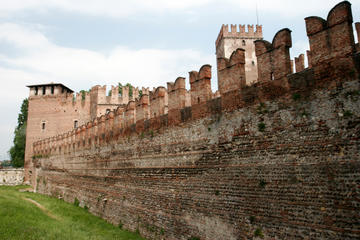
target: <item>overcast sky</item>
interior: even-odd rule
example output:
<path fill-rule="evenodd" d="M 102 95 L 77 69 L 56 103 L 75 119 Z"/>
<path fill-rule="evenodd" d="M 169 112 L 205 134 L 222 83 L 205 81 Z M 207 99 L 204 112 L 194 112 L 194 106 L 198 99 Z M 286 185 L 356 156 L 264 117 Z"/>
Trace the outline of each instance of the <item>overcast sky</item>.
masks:
<path fill-rule="evenodd" d="M 256 1 L 232 0 L 178 0 L 133 0 L 129 1 L 117 0 L 0 0 L 0 75 L 2 84 L 0 92 L 0 107 L 2 115 L 0 119 L 0 160 L 7 158 L 7 152 L 12 145 L 13 133 L 22 100 L 28 96 L 26 85 L 53 82 L 62 83 L 75 91 L 88 90 L 94 85 L 114 85 L 118 82 L 126 83 L 130 82 L 135 86 L 156 87 L 161 85 L 166 87 L 166 82 L 173 81 L 179 76 L 188 77 L 188 71 L 197 70 L 204 64 L 211 64 L 215 73 L 215 41 L 222 24 L 257 24 Z M 291 52 L 293 57 L 308 50 L 308 41 L 306 36 L 304 18 L 313 15 L 326 18 L 329 10 L 340 1 L 330 0 L 304 0 L 300 1 L 286 0 L 258 0 L 259 23 L 263 25 L 264 38 L 270 42 L 278 30 L 286 27 L 292 29 L 293 45 Z M 352 0 L 352 8 L 355 22 L 360 20 L 360 0 Z M 217 89 L 217 80 L 213 79 L 212 84 L 213 90 Z"/>

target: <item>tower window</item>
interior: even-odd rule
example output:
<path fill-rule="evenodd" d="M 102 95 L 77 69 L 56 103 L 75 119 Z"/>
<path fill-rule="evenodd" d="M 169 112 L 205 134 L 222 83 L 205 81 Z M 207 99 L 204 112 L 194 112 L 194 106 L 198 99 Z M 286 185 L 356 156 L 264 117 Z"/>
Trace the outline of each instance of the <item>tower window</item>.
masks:
<path fill-rule="evenodd" d="M 242 46 L 246 46 L 246 41 L 244 40 L 242 40 Z"/>
<path fill-rule="evenodd" d="M 63 87 L 61 92 L 64 93 L 65 89 Z"/>
<path fill-rule="evenodd" d="M 77 128 L 78 126 L 78 121 L 76 119 L 74 122 L 74 128 Z"/>
<path fill-rule="evenodd" d="M 255 64 L 255 62 L 253 60 L 252 63 L 253 67 Z"/>
<path fill-rule="evenodd" d="M 42 90 L 42 94 L 45 95 L 46 91 L 46 87 L 43 87 Z"/>
<path fill-rule="evenodd" d="M 51 86 L 51 94 L 54 94 L 54 86 Z"/>
<path fill-rule="evenodd" d="M 42 122 L 42 130 L 45 130 L 46 124 L 45 122 Z"/>
<path fill-rule="evenodd" d="M 110 113 L 110 109 L 106 109 L 106 114 L 109 114 Z"/>
<path fill-rule="evenodd" d="M 38 87 L 35 87 L 35 95 L 38 95 Z"/>
<path fill-rule="evenodd" d="M 200 103 L 200 97 L 198 97 L 197 100 L 198 103 Z"/>

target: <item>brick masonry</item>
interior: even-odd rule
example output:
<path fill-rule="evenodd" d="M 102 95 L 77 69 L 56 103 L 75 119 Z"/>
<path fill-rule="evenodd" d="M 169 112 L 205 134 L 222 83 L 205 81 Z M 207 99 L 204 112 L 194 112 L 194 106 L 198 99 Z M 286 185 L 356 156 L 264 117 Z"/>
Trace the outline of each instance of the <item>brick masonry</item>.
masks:
<path fill-rule="evenodd" d="M 203 239 L 255 239 L 262 236 L 267 239 L 360 239 L 360 191 L 360 84 L 359 79 L 360 57 L 354 42 L 350 2 L 345 1 L 335 6 L 330 12 L 327 20 L 312 17 L 306 21 L 310 44 L 311 67 L 292 74 L 288 51 L 291 46 L 291 30 L 283 29 L 275 35 L 273 42 L 257 41 L 255 45 L 260 67 L 258 82 L 250 86 L 242 85 L 236 89 L 229 89 L 219 97 L 213 98 L 209 90 L 212 66 L 204 65 L 199 72 L 190 72 L 191 105 L 185 105 L 182 79 L 177 79 L 178 83 L 170 84 L 167 91 L 161 88 L 150 94 L 150 110 L 152 101 L 159 105 L 153 107 L 158 114 L 165 108 L 162 95 L 169 92 L 169 112 L 134 122 L 131 118 L 136 104 L 127 107 L 124 114 L 120 111 L 113 111 L 69 132 L 34 143 L 33 171 L 36 180 L 32 184 L 38 192 L 51 195 L 72 203 L 76 197 L 84 208 L 114 224 L 122 223 L 126 229 L 137 230 L 150 239 L 188 239 L 192 237 Z M 243 77 L 244 65 L 239 60 L 238 71 Z M 232 75 L 228 74 L 218 80 L 231 81 Z M 341 31 L 341 48 L 336 36 L 340 35 L 337 31 Z M 179 102 L 173 99 L 179 95 Z"/>

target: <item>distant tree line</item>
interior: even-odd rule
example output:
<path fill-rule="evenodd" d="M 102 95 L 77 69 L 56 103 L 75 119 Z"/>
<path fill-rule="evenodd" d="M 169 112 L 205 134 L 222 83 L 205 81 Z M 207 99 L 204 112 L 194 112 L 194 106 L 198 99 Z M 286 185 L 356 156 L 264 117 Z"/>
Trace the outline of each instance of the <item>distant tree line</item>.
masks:
<path fill-rule="evenodd" d="M 26 142 L 26 128 L 27 124 L 28 108 L 28 98 L 24 99 L 20 109 L 20 112 L 18 116 L 18 124 L 14 132 L 13 146 L 11 147 L 9 151 L 10 157 L 10 162 L 13 167 L 23 167 L 24 165 L 25 148 Z"/>

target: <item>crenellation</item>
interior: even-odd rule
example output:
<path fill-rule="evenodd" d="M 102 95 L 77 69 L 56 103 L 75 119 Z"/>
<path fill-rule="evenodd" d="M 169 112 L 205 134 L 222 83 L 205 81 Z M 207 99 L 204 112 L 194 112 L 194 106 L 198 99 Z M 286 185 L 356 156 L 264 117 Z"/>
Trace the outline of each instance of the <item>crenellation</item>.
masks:
<path fill-rule="evenodd" d="M 311 55 L 309 66 L 313 67 L 315 78 L 319 81 L 323 82 L 330 81 L 330 77 L 341 81 L 344 79 L 344 75 L 348 76 L 352 74 L 355 66 L 353 59 L 348 59 L 348 56 L 354 54 L 356 50 L 352 25 L 352 21 L 351 4 L 347 1 L 343 1 L 335 6 L 329 13 L 326 20 L 319 17 L 311 17 L 305 18 L 306 25 L 306 29 L 309 40 Z"/>
<path fill-rule="evenodd" d="M 288 29 L 283 29 L 278 31 L 274 37 L 272 43 L 264 40 L 259 40 L 255 41 L 256 54 L 258 62 L 258 75 L 259 73 L 258 81 L 261 82 L 275 81 L 278 82 L 286 87 L 287 74 L 288 75 L 292 73 L 291 66 L 290 55 L 289 50 L 292 45 L 291 35 L 291 31 Z"/>
<path fill-rule="evenodd" d="M 207 101 L 211 99 L 212 95 L 211 86 L 211 65 L 206 64 L 208 65 L 204 65 L 200 68 L 199 72 L 193 71 L 189 72 L 190 89 L 191 97 L 191 105 L 193 106 Z"/>
<path fill-rule="evenodd" d="M 151 92 L 149 97 L 150 99 L 150 118 L 157 117 L 158 117 L 167 113 L 166 110 L 167 106 L 166 104 L 167 92 L 165 88 L 161 86 L 157 88 L 156 87 L 155 91 Z"/>
<path fill-rule="evenodd" d="M 139 98 L 141 99 L 136 99 L 136 122 L 146 120 L 150 118 L 150 108 L 149 104 L 150 104 L 149 96 L 148 94 L 144 94 Z"/>
<path fill-rule="evenodd" d="M 297 57 L 295 57 L 295 64 L 296 72 L 300 72 L 304 70 L 305 68 L 304 54 L 301 54 Z"/>
<path fill-rule="evenodd" d="M 142 87 L 142 96 L 138 98 L 135 91 L 134 101 L 123 102 L 115 108 L 85 122 L 49 136 L 45 134 L 32 142 L 32 153 L 49 155 L 25 166 L 33 171 L 32 180 L 33 187 L 39 192 L 52 195 L 55 191 L 71 203 L 76 198 L 86 203 L 89 211 L 115 224 L 122 222 L 127 229 L 138 228 L 142 235 L 151 239 L 188 239 L 194 236 L 204 239 L 253 239 L 257 229 L 261 229 L 264 239 L 299 239 L 315 237 L 321 239 L 358 239 L 360 230 L 355 214 L 360 210 L 355 203 L 358 197 L 354 190 L 360 178 L 359 139 L 355 137 L 359 129 L 360 99 L 355 96 L 360 89 L 358 70 L 355 65 L 358 54 L 350 39 L 340 42 L 335 37 L 351 38 L 349 29 L 351 9 L 347 1 L 338 4 L 329 14 L 327 22 L 314 17 L 306 19 L 311 50 L 307 52 L 309 65 L 305 70 L 303 53 L 295 58 L 296 73 L 288 52 L 292 44 L 290 29 L 283 29 L 276 33 L 272 42 L 256 40 L 254 52 L 258 56 L 259 81 L 247 86 L 242 78 L 246 78 L 246 49 L 236 48 L 228 58 L 217 58 L 219 91 L 211 93 L 211 65 L 205 65 L 189 73 L 190 91 L 185 89 L 185 78 L 179 77 L 174 82 L 167 82 L 167 89 L 159 87 L 147 92 Z M 94 201 L 100 194 L 107 193 L 107 204 L 99 207 L 98 201 Z M 39 102 L 47 107 L 44 103 L 54 98 L 53 97 L 33 97 L 31 104 Z M 96 87 L 90 94 L 90 102 L 98 96 Z M 224 24 L 220 32 L 222 36 L 230 33 Z M 47 178 L 47 185 L 36 179 Z M 34 94 L 34 87 L 30 87 L 30 94 Z M 236 31 L 232 24 L 231 32 Z"/>
<path fill-rule="evenodd" d="M 235 89 L 240 89 L 246 85 L 245 64 L 245 50 L 240 48 L 239 48 L 233 52 L 229 59 L 225 58 L 217 58 L 218 76 L 218 86 L 220 95 L 223 95 L 230 91 L 237 90 Z"/>
<path fill-rule="evenodd" d="M 126 107 L 125 112 L 125 121 L 124 128 L 128 128 L 129 127 L 133 124 L 135 123 L 136 115 L 135 109 L 136 111 L 135 101 L 129 101 L 129 102 Z"/>

